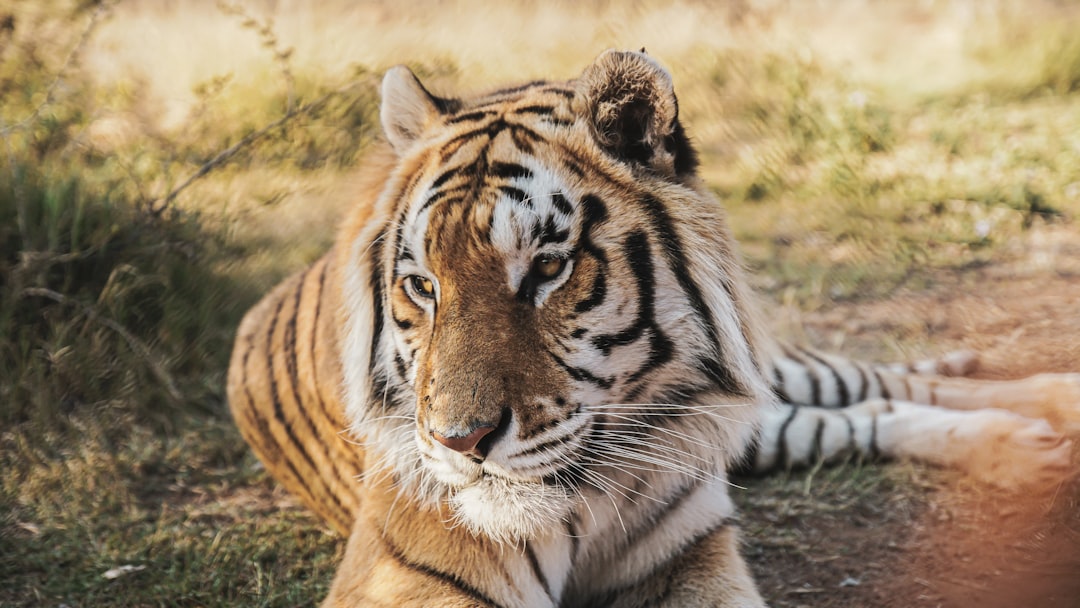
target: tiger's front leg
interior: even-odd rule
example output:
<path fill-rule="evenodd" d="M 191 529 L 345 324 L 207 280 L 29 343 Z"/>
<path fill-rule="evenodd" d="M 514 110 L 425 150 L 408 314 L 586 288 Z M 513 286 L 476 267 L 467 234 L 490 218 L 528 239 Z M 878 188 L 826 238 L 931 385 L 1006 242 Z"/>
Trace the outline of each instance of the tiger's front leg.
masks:
<path fill-rule="evenodd" d="M 725 526 L 697 540 L 691 548 L 655 571 L 639 583 L 621 591 L 618 595 L 590 605 L 617 608 L 642 608 L 646 607 L 695 608 L 713 607 L 728 608 L 750 608 L 767 606 L 756 588 L 748 568 L 739 553 L 738 529 L 733 526 Z"/>
<path fill-rule="evenodd" d="M 962 470 L 983 482 L 1009 489 L 1058 482 L 1069 473 L 1072 443 L 1044 420 L 1030 418 L 1002 409 L 955 410 L 903 401 L 872 399 L 846 408 L 837 409 L 784 404 L 764 414 L 761 436 L 750 465 L 754 472 L 810 466 L 854 456 L 867 458 L 906 459 Z"/>
<path fill-rule="evenodd" d="M 476 538 L 461 538 L 453 548 L 435 546 L 419 551 L 417 546 L 400 547 L 369 522 L 360 521 L 350 537 L 344 559 L 323 608 L 348 608 L 374 606 L 400 608 L 494 608 L 514 606 L 603 606 L 611 608 L 689 608 L 708 607 L 731 608 L 757 608 L 765 605 L 740 554 L 737 529 L 727 525 L 695 540 L 694 546 L 635 583 L 600 595 L 566 596 L 557 603 L 550 597 L 529 597 L 528 585 L 491 587 L 489 581 L 467 578 L 438 564 L 446 551 L 472 554 L 460 564 L 476 569 L 474 574 L 505 575 L 513 568 L 512 563 L 491 562 L 484 566 L 487 551 Z M 504 546 L 502 556 L 526 556 L 519 549 Z"/>
<path fill-rule="evenodd" d="M 423 505 L 403 494 L 389 476 L 376 475 L 364 482 L 364 500 L 349 538 L 343 560 L 337 571 L 329 594 L 323 604 L 324 608 L 384 607 L 389 608 L 496 608 L 525 607 L 552 608 L 553 604 L 527 574 L 524 555 L 510 546 L 504 546 L 470 533 L 462 526 L 455 525 L 452 511 L 446 506 Z"/>
<path fill-rule="evenodd" d="M 323 608 L 356 608 L 361 607 L 416 608 L 442 607 L 449 608 L 495 608 L 501 604 L 487 598 L 481 592 L 446 574 L 433 565 L 440 555 L 440 548 L 432 547 L 429 562 L 422 557 L 405 554 L 399 547 L 388 543 L 381 533 L 368 522 L 360 521 L 350 535 L 343 562 L 337 571 L 330 593 L 322 604 Z"/>

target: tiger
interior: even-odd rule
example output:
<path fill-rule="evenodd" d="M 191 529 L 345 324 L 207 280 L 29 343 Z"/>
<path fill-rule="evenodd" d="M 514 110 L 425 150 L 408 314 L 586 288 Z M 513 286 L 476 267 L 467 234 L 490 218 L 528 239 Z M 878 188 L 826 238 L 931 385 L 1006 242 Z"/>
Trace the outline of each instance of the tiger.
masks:
<path fill-rule="evenodd" d="M 348 541 L 323 606 L 587 607 L 701 606 L 750 607 L 766 605 L 739 550 L 738 515 L 729 491 L 731 471 L 759 473 L 851 458 L 908 458 L 963 469 L 988 482 L 1011 487 L 1068 473 L 1071 442 L 1049 422 L 1074 431 L 1080 423 L 1080 376 L 1059 374 L 998 383 L 965 379 L 977 358 L 966 352 L 899 368 L 858 362 L 773 340 L 765 328 L 722 206 L 698 176 L 698 156 L 682 124 L 670 73 L 645 52 L 606 51 L 573 80 L 530 82 L 468 97 L 435 96 L 404 66 L 389 69 L 382 79 L 379 117 L 385 141 L 365 159 L 354 202 L 330 252 L 276 287 L 247 313 L 238 329 L 227 381 L 228 402 L 241 433 L 270 474 Z"/>

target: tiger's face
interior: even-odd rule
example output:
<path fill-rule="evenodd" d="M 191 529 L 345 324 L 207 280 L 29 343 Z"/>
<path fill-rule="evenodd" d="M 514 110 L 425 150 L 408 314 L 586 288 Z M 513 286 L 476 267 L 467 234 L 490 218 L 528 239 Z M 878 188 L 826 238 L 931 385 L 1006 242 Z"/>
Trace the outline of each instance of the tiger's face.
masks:
<path fill-rule="evenodd" d="M 736 262 L 718 204 L 697 187 L 693 154 L 680 128 L 669 76 L 645 55 L 608 53 L 574 82 L 534 84 L 467 101 L 434 98 L 403 67 L 389 72 L 383 86 L 383 125 L 400 160 L 379 201 L 386 214 L 356 242 L 357 265 L 369 269 L 370 281 L 357 285 L 352 328 L 346 346 L 347 403 L 360 431 L 418 493 L 449 502 L 456 517 L 476 532 L 501 540 L 529 538 L 564 518 L 592 494 L 608 494 L 628 481 L 660 474 L 719 474 L 752 431 L 750 402 L 767 400 L 764 380 L 760 377 Z M 712 416 L 703 407 L 734 406 Z"/>

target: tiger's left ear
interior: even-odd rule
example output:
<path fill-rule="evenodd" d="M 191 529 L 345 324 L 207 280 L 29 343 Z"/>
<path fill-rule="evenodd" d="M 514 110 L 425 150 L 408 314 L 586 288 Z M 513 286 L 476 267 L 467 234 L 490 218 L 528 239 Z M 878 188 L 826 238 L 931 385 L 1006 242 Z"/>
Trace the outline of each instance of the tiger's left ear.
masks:
<path fill-rule="evenodd" d="M 580 109 L 589 120 L 599 145 L 619 160 L 645 166 L 665 175 L 685 176 L 694 172 L 697 166 L 697 157 L 678 119 L 678 106 L 670 74 L 643 52 L 626 52 L 610 50 L 602 54 L 577 80 Z"/>
<path fill-rule="evenodd" d="M 434 96 L 425 89 L 410 69 L 399 65 L 388 70 L 382 79 L 381 92 L 380 119 L 385 136 L 396 152 L 400 155 L 408 148 L 441 113 L 446 102 Z"/>

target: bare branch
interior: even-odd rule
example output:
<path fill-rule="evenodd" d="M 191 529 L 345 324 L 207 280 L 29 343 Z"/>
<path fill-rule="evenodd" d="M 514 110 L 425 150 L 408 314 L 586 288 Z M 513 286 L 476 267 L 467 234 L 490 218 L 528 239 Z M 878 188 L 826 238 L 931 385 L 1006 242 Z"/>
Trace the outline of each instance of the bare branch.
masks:
<path fill-rule="evenodd" d="M 295 118 L 299 116 L 310 114 L 324 106 L 334 97 L 345 93 L 359 84 L 355 82 L 340 89 L 332 91 L 314 101 L 289 111 L 285 115 L 260 129 L 249 134 L 236 143 L 220 152 L 200 167 L 197 171 L 168 193 L 165 197 L 151 201 L 147 205 L 150 213 L 154 215 L 160 215 L 176 198 L 183 191 L 196 181 L 224 165 L 239 152 Z"/>

